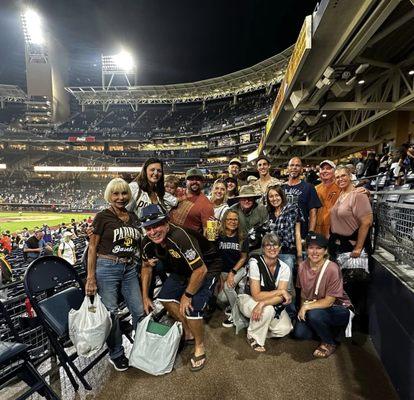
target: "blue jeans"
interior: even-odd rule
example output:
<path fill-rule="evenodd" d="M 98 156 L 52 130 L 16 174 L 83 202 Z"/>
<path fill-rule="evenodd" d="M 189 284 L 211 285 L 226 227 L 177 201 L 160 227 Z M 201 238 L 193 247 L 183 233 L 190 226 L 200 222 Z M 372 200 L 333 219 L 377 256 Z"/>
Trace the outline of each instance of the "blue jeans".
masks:
<path fill-rule="evenodd" d="M 134 329 L 136 329 L 137 323 L 144 317 L 144 312 L 140 288 L 136 268 L 134 264 L 117 263 L 113 260 L 98 258 L 96 265 L 96 277 L 98 292 L 101 297 L 104 304 L 111 314 L 112 322 L 112 328 L 107 340 L 107 345 L 109 349 L 109 354 L 111 359 L 118 358 L 124 354 L 124 349 L 122 345 L 122 335 L 120 327 L 118 314 L 119 298 L 120 293 L 124 298 L 127 306 L 131 314 Z"/>
<path fill-rule="evenodd" d="M 339 305 L 335 305 L 329 308 L 308 310 L 305 315 L 306 321 L 297 321 L 294 330 L 294 336 L 299 339 L 308 340 L 316 339 L 322 341 L 320 342 L 334 345 L 336 342 L 335 338 L 343 327 L 344 328 L 348 325 L 350 311 L 346 307 Z"/>

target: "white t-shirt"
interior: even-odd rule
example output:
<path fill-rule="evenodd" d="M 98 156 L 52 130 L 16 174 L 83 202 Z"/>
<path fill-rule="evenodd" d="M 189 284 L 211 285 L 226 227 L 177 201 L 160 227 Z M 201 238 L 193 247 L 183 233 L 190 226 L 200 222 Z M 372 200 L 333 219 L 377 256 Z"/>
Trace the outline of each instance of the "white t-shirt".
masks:
<path fill-rule="evenodd" d="M 62 241 L 59 245 L 59 249 L 61 252 L 61 257 L 67 261 L 72 265 L 76 264 L 75 263 L 75 258 L 74 254 L 75 250 L 75 246 L 72 240 L 68 242 Z"/>
<path fill-rule="evenodd" d="M 132 194 L 132 199 L 136 199 L 136 205 L 134 210 L 133 210 L 139 219 L 141 216 L 141 210 L 145 207 L 152 203 L 150 198 L 147 192 L 143 191 L 144 190 L 139 191 L 139 187 L 137 182 L 134 181 L 129 184 Z M 167 213 L 174 207 L 178 204 L 178 199 L 169 193 L 167 191 L 164 196 L 162 204 L 166 209 Z M 138 195 L 139 192 L 139 198 L 136 198 Z"/>
<path fill-rule="evenodd" d="M 278 286 L 279 282 L 280 281 L 284 281 L 289 282 L 291 273 L 290 270 L 289 266 L 284 262 L 280 260 L 279 259 L 280 265 L 280 267 L 279 272 L 276 278 L 276 287 Z M 252 257 L 253 258 L 250 258 L 248 263 L 249 273 L 249 278 L 253 280 L 260 280 L 260 273 L 258 263 L 256 259 Z M 264 282 L 262 278 L 261 281 L 261 286 L 264 286 Z"/>

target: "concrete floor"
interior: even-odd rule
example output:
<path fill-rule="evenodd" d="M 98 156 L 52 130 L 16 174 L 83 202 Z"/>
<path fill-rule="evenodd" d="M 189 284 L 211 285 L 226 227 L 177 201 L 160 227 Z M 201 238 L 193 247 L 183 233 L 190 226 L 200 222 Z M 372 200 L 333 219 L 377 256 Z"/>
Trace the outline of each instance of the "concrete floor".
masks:
<path fill-rule="evenodd" d="M 88 373 L 87 378 L 94 389 L 91 393 L 81 389 L 75 393 L 66 377 L 55 379 L 53 385 L 64 400 L 74 399 L 78 400 L 151 399 L 155 400 L 194 399 L 226 399 L 249 400 L 254 399 L 341 400 L 362 399 L 393 400 L 398 398 L 368 338 L 361 335 L 354 335 L 353 340 L 347 339 L 338 349 L 336 353 L 326 360 L 314 359 L 312 353 L 316 346 L 317 342 L 299 342 L 290 338 L 276 339 L 268 339 L 266 343 L 267 352 L 262 354 L 254 352 L 246 342 L 244 330 L 237 337 L 233 329 L 221 327 L 222 316 L 221 312 L 216 312 L 206 329 L 207 363 L 203 370 L 195 373 L 189 372 L 189 359 L 192 351 L 192 347 L 186 347 L 178 356 L 175 369 L 168 375 L 157 377 L 149 375 L 142 371 L 132 368 L 125 372 L 116 372 L 105 358 L 93 370 Z"/>
<path fill-rule="evenodd" d="M 111 399 L 239 399 L 295 399 L 299 400 L 340 399 L 361 399 L 390 400 L 398 398 L 369 340 L 363 336 L 356 336 L 353 341 L 347 339 L 333 356 L 325 360 L 313 359 L 312 354 L 317 342 L 299 342 L 289 338 L 267 340 L 267 352 L 263 354 L 255 353 L 246 343 L 244 330 L 236 337 L 234 330 L 221 327 L 222 314 L 217 312 L 206 328 L 207 364 L 203 370 L 195 373 L 190 372 L 188 367 L 192 348 L 188 346 L 180 353 L 176 368 L 170 375 L 155 377 L 133 368 L 123 373 L 109 370 L 94 394 L 86 395 L 87 399 L 107 400 Z M 104 360 L 101 367 L 108 363 Z"/>

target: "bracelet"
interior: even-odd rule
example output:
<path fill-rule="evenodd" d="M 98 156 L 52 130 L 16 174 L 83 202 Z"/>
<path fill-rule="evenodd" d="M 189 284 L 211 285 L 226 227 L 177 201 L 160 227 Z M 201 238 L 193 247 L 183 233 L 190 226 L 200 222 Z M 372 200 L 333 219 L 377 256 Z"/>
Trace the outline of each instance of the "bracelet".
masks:
<path fill-rule="evenodd" d="M 237 274 L 237 270 L 233 269 L 231 269 L 231 271 L 235 276 Z"/>
<path fill-rule="evenodd" d="M 190 299 L 192 299 L 194 295 L 195 294 L 192 294 L 187 291 L 185 291 L 184 295 Z"/>

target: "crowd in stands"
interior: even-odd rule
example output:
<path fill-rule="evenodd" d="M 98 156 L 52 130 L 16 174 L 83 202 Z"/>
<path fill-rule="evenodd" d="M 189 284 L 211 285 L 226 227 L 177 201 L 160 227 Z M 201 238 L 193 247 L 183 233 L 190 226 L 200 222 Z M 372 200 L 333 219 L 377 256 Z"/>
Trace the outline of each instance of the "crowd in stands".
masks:
<path fill-rule="evenodd" d="M 75 136 L 79 135 L 94 136 L 97 140 L 132 138 L 147 140 L 181 134 L 195 134 L 226 129 L 243 125 L 252 121 L 267 118 L 275 94 L 266 95 L 260 92 L 256 92 L 239 98 L 235 105 L 232 100 L 219 100 L 207 102 L 204 108 L 201 104 L 179 104 L 174 107 L 163 105 L 140 105 L 136 112 L 129 106 L 111 106 L 106 112 L 96 109 L 88 109 L 82 112 L 75 112 L 69 120 L 55 129 L 42 130 L 48 138 L 65 139 L 69 136 Z"/>
<path fill-rule="evenodd" d="M 102 188 L 89 183 L 86 187 L 80 187 L 72 181 L 62 182 L 45 181 L 41 180 L 33 181 L 22 181 L 12 180 L 8 181 L 4 180 L 1 184 L 9 189 L 0 193 L 0 205 L 14 204 L 15 205 L 50 205 L 61 209 L 60 205 L 65 205 L 67 209 L 77 210 L 88 209 L 99 209 L 102 205 Z"/>

